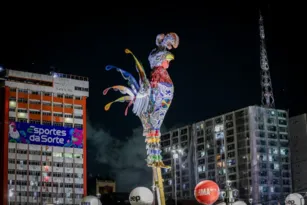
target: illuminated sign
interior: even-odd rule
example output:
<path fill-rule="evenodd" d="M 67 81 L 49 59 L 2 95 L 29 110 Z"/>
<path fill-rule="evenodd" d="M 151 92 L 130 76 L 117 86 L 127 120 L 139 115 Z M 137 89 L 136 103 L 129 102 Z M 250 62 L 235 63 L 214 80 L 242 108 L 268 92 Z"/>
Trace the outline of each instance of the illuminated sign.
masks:
<path fill-rule="evenodd" d="M 66 147 L 83 148 L 83 131 L 79 129 L 73 128 L 62 127 L 54 126 L 50 126 L 35 124 L 24 123 L 18 122 L 10 122 L 9 127 L 9 131 L 8 135 L 9 137 L 9 142 L 12 142 L 28 144 L 44 145 Z"/>

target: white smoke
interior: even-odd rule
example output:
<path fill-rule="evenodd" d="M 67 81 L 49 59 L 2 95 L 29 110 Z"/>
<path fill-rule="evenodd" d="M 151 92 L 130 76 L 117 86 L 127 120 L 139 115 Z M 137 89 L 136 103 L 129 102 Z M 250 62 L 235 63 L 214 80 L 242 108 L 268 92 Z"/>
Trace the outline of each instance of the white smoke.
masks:
<path fill-rule="evenodd" d="M 142 128 L 138 128 L 133 130 L 133 134 L 125 140 L 119 140 L 109 134 L 102 129 L 98 129 L 94 127 L 88 121 L 87 126 L 87 136 L 89 152 L 91 152 L 90 156 L 95 158 L 97 163 L 97 170 L 100 165 L 104 165 L 101 167 L 107 167 L 107 171 L 116 181 L 117 191 L 122 192 L 130 192 L 134 188 L 138 186 L 145 186 L 149 188 L 152 186 L 152 172 L 151 168 L 147 167 L 145 159 L 146 159 L 145 139 L 142 135 Z M 99 173 L 99 169 L 97 172 Z"/>

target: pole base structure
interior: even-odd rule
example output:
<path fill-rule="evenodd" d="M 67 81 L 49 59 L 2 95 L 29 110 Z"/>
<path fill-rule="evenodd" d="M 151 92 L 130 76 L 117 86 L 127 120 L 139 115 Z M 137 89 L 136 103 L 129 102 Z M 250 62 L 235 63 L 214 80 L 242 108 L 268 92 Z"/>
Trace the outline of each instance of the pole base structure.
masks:
<path fill-rule="evenodd" d="M 159 189 L 156 189 L 158 204 L 159 205 L 166 205 L 165 200 L 164 190 L 163 181 L 161 170 L 161 168 L 159 167 L 152 167 L 153 169 L 153 173 L 155 184 L 155 186 Z"/>

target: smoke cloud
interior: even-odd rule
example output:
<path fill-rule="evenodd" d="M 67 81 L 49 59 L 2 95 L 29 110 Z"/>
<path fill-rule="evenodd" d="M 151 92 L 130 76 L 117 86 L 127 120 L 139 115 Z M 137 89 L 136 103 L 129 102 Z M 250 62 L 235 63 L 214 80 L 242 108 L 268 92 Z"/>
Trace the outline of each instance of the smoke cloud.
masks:
<path fill-rule="evenodd" d="M 94 169 L 95 172 L 103 175 L 110 176 L 116 180 L 117 192 L 130 192 L 134 188 L 138 186 L 145 186 L 149 188 L 152 186 L 152 172 L 151 168 L 147 167 L 145 159 L 146 159 L 145 139 L 142 135 L 142 127 L 133 130 L 133 134 L 124 140 L 119 140 L 112 136 L 107 132 L 102 129 L 95 128 L 89 121 L 87 127 L 88 156 L 91 163 L 95 163 L 89 170 Z"/>

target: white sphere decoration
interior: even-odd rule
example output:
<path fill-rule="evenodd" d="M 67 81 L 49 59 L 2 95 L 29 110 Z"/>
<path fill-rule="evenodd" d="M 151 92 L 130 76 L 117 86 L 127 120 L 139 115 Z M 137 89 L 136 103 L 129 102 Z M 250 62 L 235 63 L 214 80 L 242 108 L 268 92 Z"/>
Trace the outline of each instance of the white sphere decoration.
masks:
<path fill-rule="evenodd" d="M 216 205 L 226 205 L 226 203 L 225 202 L 221 202 Z"/>
<path fill-rule="evenodd" d="M 243 201 L 237 201 L 232 204 L 234 205 L 248 205 Z"/>
<path fill-rule="evenodd" d="M 305 203 L 304 197 L 301 195 L 297 193 L 294 193 L 290 194 L 286 197 L 285 204 L 288 205 L 304 205 Z"/>
<path fill-rule="evenodd" d="M 153 194 L 151 190 L 145 187 L 138 187 L 134 189 L 133 189 L 130 194 L 129 197 L 129 201 L 131 205 L 151 205 L 153 203 L 154 199 L 154 198 Z"/>
<path fill-rule="evenodd" d="M 81 202 L 81 205 L 82 205 L 90 203 L 90 205 L 102 205 L 101 201 L 95 196 L 87 196 L 83 198 Z"/>

